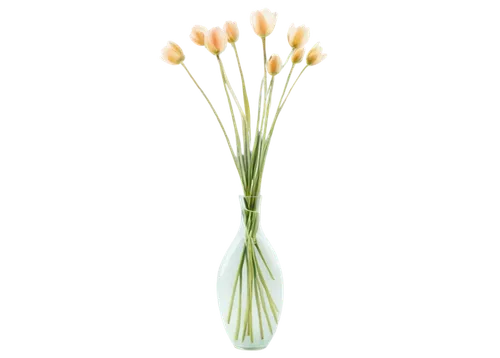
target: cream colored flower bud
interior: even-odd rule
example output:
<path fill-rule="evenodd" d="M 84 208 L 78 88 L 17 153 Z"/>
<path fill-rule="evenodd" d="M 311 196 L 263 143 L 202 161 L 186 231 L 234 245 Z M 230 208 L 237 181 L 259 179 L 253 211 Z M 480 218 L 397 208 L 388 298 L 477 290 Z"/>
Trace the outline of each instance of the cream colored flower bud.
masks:
<path fill-rule="evenodd" d="M 327 55 L 323 54 L 323 50 L 321 46 L 320 46 L 318 42 L 309 52 L 306 59 L 307 65 L 313 66 L 319 63 L 325 59 Z"/>
<path fill-rule="evenodd" d="M 210 29 L 206 34 L 205 39 L 205 46 L 213 55 L 218 55 L 224 51 L 227 45 L 227 36 L 225 32 L 218 27 Z"/>
<path fill-rule="evenodd" d="M 277 13 L 271 13 L 267 8 L 262 10 L 253 12 L 251 15 L 251 23 L 256 34 L 261 37 L 266 37 L 271 34 L 274 29 L 276 23 L 277 17 Z"/>
<path fill-rule="evenodd" d="M 177 65 L 183 62 L 185 58 L 185 57 L 181 48 L 177 44 L 173 42 L 169 42 L 166 47 L 165 46 L 162 50 L 162 54 L 161 58 L 166 62 L 173 65 Z"/>
<path fill-rule="evenodd" d="M 297 64 L 301 62 L 303 59 L 305 51 L 304 48 L 297 48 L 296 50 L 295 48 L 291 56 L 291 61 L 293 64 Z"/>
<path fill-rule="evenodd" d="M 197 25 L 192 28 L 192 30 L 190 36 L 191 40 L 197 45 L 202 46 L 204 46 L 205 42 L 205 35 L 207 31 L 206 27 L 201 26 Z"/>
<path fill-rule="evenodd" d="M 307 42 L 309 39 L 309 28 L 302 26 L 296 27 L 292 24 L 288 32 L 288 39 L 289 45 L 293 48 L 300 48 L 304 46 Z"/>
<path fill-rule="evenodd" d="M 228 21 L 224 25 L 224 31 L 226 32 L 229 44 L 230 43 L 235 43 L 239 38 L 239 30 L 236 23 Z"/>
<path fill-rule="evenodd" d="M 282 62 L 279 56 L 274 54 L 270 58 L 267 63 L 267 70 L 270 75 L 273 76 L 277 75 L 281 70 L 282 66 Z"/>

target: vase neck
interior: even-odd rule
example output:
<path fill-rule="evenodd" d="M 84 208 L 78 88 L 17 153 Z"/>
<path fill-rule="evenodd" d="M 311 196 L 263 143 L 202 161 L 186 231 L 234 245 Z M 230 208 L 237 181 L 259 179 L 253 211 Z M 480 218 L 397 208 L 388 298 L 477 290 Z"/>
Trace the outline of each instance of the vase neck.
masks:
<path fill-rule="evenodd" d="M 252 238 L 254 240 L 260 226 L 260 210 L 261 196 L 240 196 L 241 214 L 242 222 L 241 220 L 242 226 L 246 232 L 246 238 L 248 239 Z"/>

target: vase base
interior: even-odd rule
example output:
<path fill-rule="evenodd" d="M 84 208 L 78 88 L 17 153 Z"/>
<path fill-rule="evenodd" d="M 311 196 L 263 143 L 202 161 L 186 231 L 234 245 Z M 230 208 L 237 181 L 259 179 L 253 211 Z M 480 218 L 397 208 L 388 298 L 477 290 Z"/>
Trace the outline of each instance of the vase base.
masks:
<path fill-rule="evenodd" d="M 237 349 L 242 350 L 262 350 L 266 348 L 268 346 L 263 346 L 249 347 L 235 346 L 237 345 L 233 346 Z"/>

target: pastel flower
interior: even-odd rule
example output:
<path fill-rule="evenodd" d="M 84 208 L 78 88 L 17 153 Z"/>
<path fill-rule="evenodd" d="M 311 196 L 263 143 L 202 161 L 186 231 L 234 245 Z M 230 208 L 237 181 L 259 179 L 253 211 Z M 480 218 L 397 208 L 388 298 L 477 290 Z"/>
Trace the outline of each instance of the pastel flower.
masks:
<path fill-rule="evenodd" d="M 165 46 L 162 50 L 162 54 L 161 58 L 166 62 L 173 65 L 177 65 L 183 62 L 185 58 L 185 57 L 182 50 L 179 45 L 173 42 L 169 42 L 166 47 Z"/>
<path fill-rule="evenodd" d="M 277 75 L 281 70 L 282 66 L 282 62 L 280 57 L 278 55 L 274 54 L 270 57 L 270 58 L 267 63 L 267 70 L 270 75 L 273 76 Z"/>
<path fill-rule="evenodd" d="M 303 59 L 305 52 L 304 48 L 295 48 L 291 56 L 291 62 L 294 64 L 300 63 Z"/>
<path fill-rule="evenodd" d="M 207 31 L 208 30 L 204 27 L 199 25 L 195 25 L 192 29 L 190 36 L 191 40 L 197 45 L 202 46 L 204 46 L 205 42 L 204 38 Z"/>
<path fill-rule="evenodd" d="M 289 27 L 288 36 L 287 34 L 289 45 L 293 48 L 300 48 L 304 46 L 307 42 L 309 39 L 310 32 L 308 27 L 302 26 L 296 27 L 292 24 L 290 28 Z"/>
<path fill-rule="evenodd" d="M 211 29 L 206 33 L 205 38 L 205 46 L 213 55 L 218 55 L 224 51 L 227 45 L 227 36 L 225 32 L 218 27 L 216 27 Z"/>
<path fill-rule="evenodd" d="M 328 55 L 324 54 L 323 55 L 323 50 L 321 46 L 317 42 L 314 46 L 309 52 L 306 59 L 307 65 L 308 65 L 312 66 L 318 64 L 323 61 L 326 57 Z"/>
<path fill-rule="evenodd" d="M 237 26 L 236 22 L 231 22 L 229 21 L 224 24 L 224 31 L 226 32 L 229 44 L 230 43 L 235 43 L 239 38 L 239 30 Z"/>
<path fill-rule="evenodd" d="M 251 23 L 254 30 L 257 35 L 264 38 L 271 34 L 274 29 L 276 23 L 277 17 L 277 13 L 271 13 L 267 8 L 262 10 L 256 11 L 251 14 Z"/>

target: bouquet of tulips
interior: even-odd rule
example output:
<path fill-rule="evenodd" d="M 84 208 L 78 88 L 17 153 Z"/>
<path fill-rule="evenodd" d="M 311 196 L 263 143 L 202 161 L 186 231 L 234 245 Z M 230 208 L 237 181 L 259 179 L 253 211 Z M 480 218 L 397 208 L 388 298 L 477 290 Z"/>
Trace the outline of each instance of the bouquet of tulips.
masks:
<path fill-rule="evenodd" d="M 256 234 L 259 226 L 259 214 L 255 207 L 260 193 L 262 177 L 269 148 L 277 120 L 290 94 L 298 80 L 307 68 L 319 64 L 326 57 L 319 44 L 313 45 L 306 57 L 306 63 L 287 92 L 294 68 L 303 60 L 305 53 L 304 47 L 309 38 L 309 29 L 304 26 L 291 26 L 288 32 L 288 40 L 291 50 L 285 62 L 277 55 L 267 57 L 266 38 L 273 32 L 278 15 L 265 9 L 251 14 L 251 24 L 256 34 L 261 38 L 263 53 L 263 76 L 260 86 L 254 133 L 252 129 L 251 114 L 244 77 L 236 44 L 239 38 L 239 31 L 236 22 L 225 22 L 223 29 L 216 27 L 209 30 L 201 26 L 194 26 L 190 36 L 195 45 L 204 46 L 218 61 L 224 90 L 229 106 L 235 138 L 236 151 L 233 147 L 220 117 L 205 93 L 187 68 L 183 51 L 176 43 L 170 42 L 162 51 L 162 59 L 172 65 L 181 65 L 206 99 L 218 122 L 226 140 L 243 188 L 246 210 L 244 211 L 246 231 L 245 245 L 235 277 L 227 320 L 230 323 L 236 289 L 239 285 L 239 304 L 237 322 L 234 339 L 239 340 L 241 308 L 241 288 L 244 284 L 242 275 L 243 265 L 247 264 L 246 281 L 248 298 L 244 316 L 241 341 L 248 335 L 253 343 L 252 310 L 252 302 L 254 297 L 259 310 L 260 336 L 264 339 L 260 310 L 264 311 L 270 332 L 272 335 L 272 325 L 266 307 L 268 305 L 276 324 L 278 317 L 277 308 L 267 286 L 266 281 L 259 264 L 258 255 L 269 274 L 270 279 L 275 279 L 259 246 Z M 238 98 L 228 78 L 221 57 L 228 43 L 232 45 L 239 69 L 242 89 L 242 103 Z M 273 117 L 271 115 L 271 105 L 276 77 L 290 60 L 291 67 Z M 241 122 L 240 126 L 236 123 L 239 114 Z"/>

